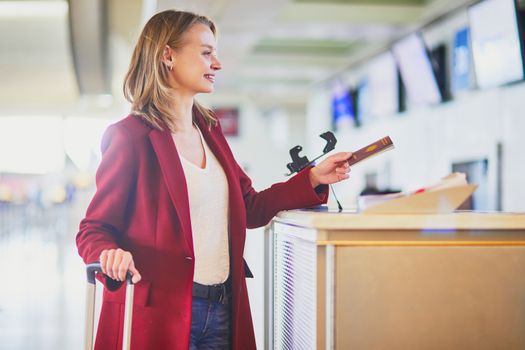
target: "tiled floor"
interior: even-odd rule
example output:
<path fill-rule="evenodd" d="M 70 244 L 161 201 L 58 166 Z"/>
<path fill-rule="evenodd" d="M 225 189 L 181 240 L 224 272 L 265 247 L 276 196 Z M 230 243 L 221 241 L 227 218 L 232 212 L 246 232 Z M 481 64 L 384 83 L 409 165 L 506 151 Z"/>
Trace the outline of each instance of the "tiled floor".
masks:
<path fill-rule="evenodd" d="M 6 210 L 6 206 L 0 203 L 0 350 L 74 350 L 83 348 L 84 338 L 86 285 L 84 265 L 77 253 L 74 241 L 79 222 L 92 195 L 90 192 L 84 194 L 71 206 L 40 209 L 30 208 L 18 208 Z M 263 239 L 262 229 L 256 229 L 260 232 L 247 235 L 246 257 L 252 258 L 250 266 L 258 278 L 248 281 L 253 316 L 259 347 L 263 349 L 263 280 L 262 257 L 260 249 Z M 97 303 L 101 301 L 101 288 L 97 290 Z M 100 305 L 96 304 L 95 311 L 100 310 Z M 98 320 L 98 312 L 94 318 Z"/>
<path fill-rule="evenodd" d="M 82 349 L 83 343 L 85 304 L 85 281 L 82 262 L 78 256 L 74 244 L 75 230 L 67 223 L 72 221 L 68 208 L 46 210 L 45 220 L 34 221 L 28 220 L 22 225 L 12 225 L 17 215 L 1 215 L 0 240 L 0 350 L 61 350 Z"/>

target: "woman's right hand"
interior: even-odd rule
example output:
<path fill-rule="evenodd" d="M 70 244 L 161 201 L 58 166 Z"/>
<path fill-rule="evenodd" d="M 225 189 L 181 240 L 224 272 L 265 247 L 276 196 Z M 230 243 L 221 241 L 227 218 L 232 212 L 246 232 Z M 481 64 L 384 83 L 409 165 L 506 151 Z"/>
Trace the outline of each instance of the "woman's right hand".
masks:
<path fill-rule="evenodd" d="M 125 281 L 127 271 L 131 272 L 132 276 L 132 282 L 135 284 L 140 281 L 141 277 L 140 273 L 135 267 L 132 254 L 119 248 L 120 249 L 115 249 L 103 250 L 100 255 L 100 263 L 102 271 L 104 274 L 113 279 L 119 281 Z"/>

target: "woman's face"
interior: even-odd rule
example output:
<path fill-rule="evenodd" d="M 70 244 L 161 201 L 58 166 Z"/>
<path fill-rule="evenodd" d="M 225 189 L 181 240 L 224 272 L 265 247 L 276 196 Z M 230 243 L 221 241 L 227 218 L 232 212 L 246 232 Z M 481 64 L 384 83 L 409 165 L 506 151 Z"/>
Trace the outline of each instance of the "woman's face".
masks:
<path fill-rule="evenodd" d="M 216 51 L 217 47 L 216 39 L 213 33 L 208 26 L 199 23 L 194 25 L 184 34 L 182 47 L 176 51 L 171 51 L 173 64 L 170 74 L 172 87 L 182 93 L 194 94 L 201 93 L 208 93 L 214 91 L 215 72 L 221 69 L 221 65 L 218 60 Z"/>

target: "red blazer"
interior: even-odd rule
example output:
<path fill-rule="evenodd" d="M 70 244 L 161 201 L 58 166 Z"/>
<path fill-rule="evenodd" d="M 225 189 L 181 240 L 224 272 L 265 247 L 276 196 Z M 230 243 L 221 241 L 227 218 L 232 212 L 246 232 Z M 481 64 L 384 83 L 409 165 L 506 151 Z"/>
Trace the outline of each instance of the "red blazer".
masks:
<path fill-rule="evenodd" d="M 135 287 L 131 349 L 188 349 L 191 323 L 192 287 L 194 268 L 194 255 L 186 181 L 177 151 L 169 130 L 160 131 L 150 127 L 138 117 L 129 116 L 108 128 L 102 142 L 103 157 L 96 176 L 97 190 L 80 225 L 76 240 L 79 253 L 86 263 L 97 261 L 102 250 L 120 247 L 131 252 L 142 279 Z M 308 168 L 284 183 L 278 183 L 259 193 L 251 187 L 251 181 L 236 162 L 219 126 L 208 128 L 200 114 L 196 114 L 196 121 L 206 141 L 225 171 L 229 186 L 230 258 L 232 289 L 232 349 L 256 349 L 243 264 L 243 256 L 246 229 L 264 226 L 278 211 L 326 203 L 328 195 L 327 186 L 320 186 L 314 191 L 309 183 Z M 95 348 L 99 350 L 121 348 L 123 309 L 125 288 L 119 288 L 121 284 L 108 278 L 105 282 L 102 307 Z"/>

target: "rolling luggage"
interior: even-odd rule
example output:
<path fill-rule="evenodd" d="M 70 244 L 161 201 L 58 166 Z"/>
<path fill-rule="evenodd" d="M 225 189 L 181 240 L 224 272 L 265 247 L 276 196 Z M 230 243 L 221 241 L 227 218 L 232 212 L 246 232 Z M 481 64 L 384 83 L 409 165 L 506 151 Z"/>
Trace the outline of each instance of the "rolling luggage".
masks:
<path fill-rule="evenodd" d="M 84 350 L 93 350 L 94 309 L 95 307 L 96 273 L 102 273 L 100 263 L 96 263 L 88 264 L 86 268 L 87 274 L 87 289 L 86 312 L 85 339 L 85 343 Z M 123 341 L 122 350 L 130 350 L 132 315 L 133 300 L 134 286 L 132 282 L 132 276 L 128 272 L 127 279 L 124 318 Z"/>

